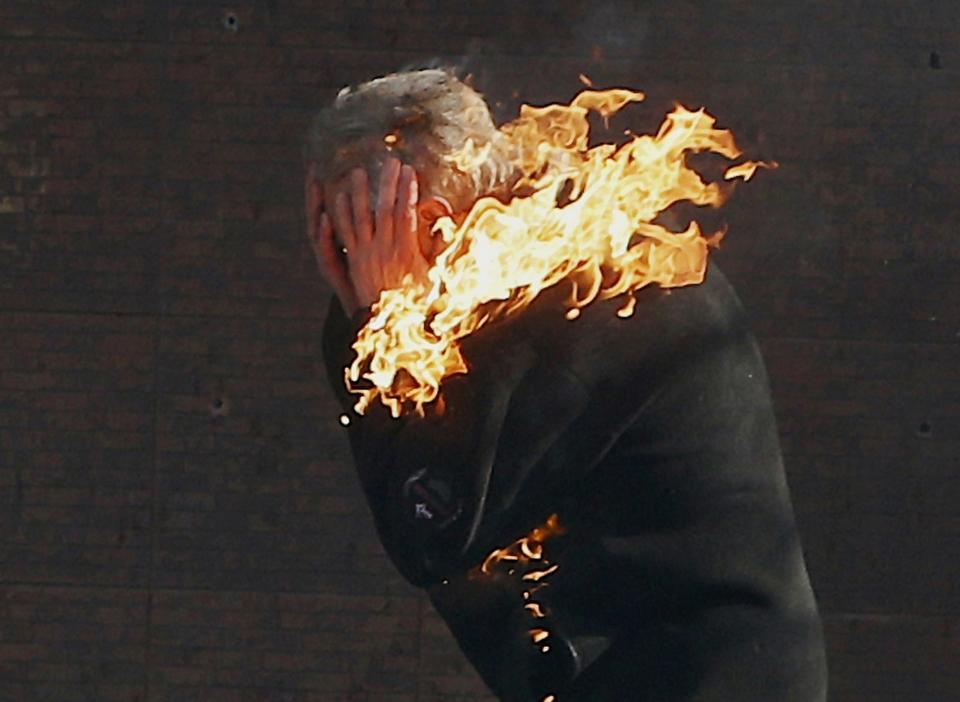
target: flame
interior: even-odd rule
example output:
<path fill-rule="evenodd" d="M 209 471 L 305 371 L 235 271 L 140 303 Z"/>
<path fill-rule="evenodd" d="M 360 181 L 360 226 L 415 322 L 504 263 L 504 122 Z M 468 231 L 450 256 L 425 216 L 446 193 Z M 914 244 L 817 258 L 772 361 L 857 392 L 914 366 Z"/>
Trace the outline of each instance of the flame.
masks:
<path fill-rule="evenodd" d="M 479 167 L 483 162 L 487 160 L 492 149 L 492 143 L 488 142 L 481 147 L 477 147 L 473 139 L 468 137 L 463 147 L 460 150 L 444 156 L 444 160 L 451 163 L 459 170 L 465 173 L 469 173 Z"/>
<path fill-rule="evenodd" d="M 536 582 L 540 580 L 555 571 L 559 566 L 556 564 L 543 571 L 533 571 L 526 573 L 522 576 L 522 580 L 530 580 Z"/>
<path fill-rule="evenodd" d="M 493 564 L 503 561 L 515 562 L 526 565 L 533 561 L 542 561 L 547 562 L 543 555 L 543 544 L 548 538 L 565 533 L 565 529 L 559 523 L 558 515 L 555 513 L 550 515 L 543 524 L 534 528 L 525 536 L 504 548 L 493 550 L 480 566 L 473 568 L 468 574 L 469 579 L 491 574 Z M 523 581 L 536 581 L 536 585 L 522 591 L 523 609 L 531 616 L 534 621 L 547 618 L 550 610 L 538 602 L 531 600 L 531 593 L 547 587 L 548 583 L 539 581 L 557 570 L 559 566 L 555 564 L 544 570 L 529 571 L 520 576 Z M 527 631 L 533 645 L 537 645 L 543 654 L 551 650 L 549 645 L 539 645 L 550 636 L 550 631 L 542 626 L 535 626 Z M 516 568 L 509 568 L 508 573 L 513 574 Z"/>
<path fill-rule="evenodd" d="M 543 618 L 546 616 L 544 613 L 540 604 L 536 602 L 530 602 L 526 604 L 525 603 L 524 608 L 531 612 L 532 616 L 539 618 Z"/>
<path fill-rule="evenodd" d="M 353 409 L 362 415 L 377 398 L 396 417 L 410 408 L 422 416 L 426 405 L 438 399 L 443 379 L 469 370 L 458 341 L 486 324 L 524 309 L 542 290 L 568 278 L 577 280 L 566 315 L 571 320 L 592 300 L 625 296 L 618 314 L 624 318 L 634 312 L 633 292 L 652 283 L 668 288 L 700 283 L 704 277 L 708 247 L 719 239 L 705 237 L 694 220 L 684 232 L 672 232 L 652 220 L 677 201 L 720 207 L 732 187 L 706 182 L 684 162 L 687 154 L 706 150 L 734 160 L 741 155 L 730 131 L 714 128 L 715 119 L 702 109 L 691 111 L 678 105 L 665 119 L 656 135 L 628 135 L 624 145 L 600 144 L 590 149 L 588 112 L 597 112 L 605 120 L 628 104 L 645 99 L 643 93 L 626 89 L 580 91 L 569 105 L 521 106 L 520 117 L 500 128 L 521 175 L 509 204 L 489 196 L 478 200 L 458 226 L 450 217 L 441 218 L 433 227 L 447 245 L 428 271 L 428 282 L 419 284 L 409 275 L 401 288 L 383 291 L 352 346 L 357 356 L 344 371 L 345 386 L 359 397 Z M 448 160 L 459 170 L 470 171 L 483 161 L 491 146 L 478 147 L 470 140 Z M 724 177 L 749 179 L 764 162 L 744 162 L 728 169 Z"/>
<path fill-rule="evenodd" d="M 532 639 L 533 643 L 538 643 L 545 639 L 549 636 L 549 631 L 542 629 L 533 629 L 528 632 Z"/>
<path fill-rule="evenodd" d="M 565 529 L 560 525 L 558 515 L 554 513 L 549 516 L 543 525 L 538 526 L 531 530 L 529 534 L 519 539 L 506 547 L 493 550 L 479 567 L 479 571 L 484 574 L 490 574 L 493 565 L 500 561 L 519 561 L 525 563 L 531 560 L 540 560 L 543 556 L 543 544 L 549 537 L 565 533 Z M 552 572 L 558 567 L 554 565 L 547 571 Z M 525 574 L 522 579 L 530 579 Z M 533 579 L 538 581 L 542 575 Z"/>
<path fill-rule="evenodd" d="M 752 177 L 758 167 L 771 168 L 777 168 L 779 164 L 774 161 L 769 162 L 747 162 L 733 166 L 727 169 L 724 174 L 724 179 L 729 180 L 738 177 L 742 177 L 744 181 L 749 181 Z"/>
<path fill-rule="evenodd" d="M 524 556 L 531 559 L 538 559 L 542 557 L 542 544 L 536 542 L 532 542 L 528 540 L 523 540 L 520 545 L 520 549 Z"/>

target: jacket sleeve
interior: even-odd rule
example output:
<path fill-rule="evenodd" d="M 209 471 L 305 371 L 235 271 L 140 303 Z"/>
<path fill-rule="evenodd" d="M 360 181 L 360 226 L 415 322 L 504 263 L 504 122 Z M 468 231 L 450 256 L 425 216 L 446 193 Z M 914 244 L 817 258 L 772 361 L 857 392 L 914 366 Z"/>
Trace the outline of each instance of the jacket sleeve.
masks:
<path fill-rule="evenodd" d="M 470 567 L 492 550 L 521 535 L 500 530 L 508 509 L 523 486 L 535 477 L 530 472 L 550 444 L 581 410 L 587 398 L 577 382 L 542 360 L 528 339 L 523 316 L 485 327 L 465 340 L 463 350 L 471 371 L 448 378 L 442 387 L 445 409 L 440 414 L 431 406 L 423 418 L 409 412 L 394 420 L 380 403 L 374 402 L 361 417 L 351 410 L 355 398 L 346 391 L 342 376 L 352 357 L 351 343 L 368 316 L 365 310 L 349 321 L 336 300 L 332 301 L 324 331 L 324 352 L 330 384 L 351 421 L 347 428 L 355 468 L 367 498 L 379 537 L 390 559 L 408 582 L 423 588 Z M 529 515 L 531 526 L 544 515 Z"/>

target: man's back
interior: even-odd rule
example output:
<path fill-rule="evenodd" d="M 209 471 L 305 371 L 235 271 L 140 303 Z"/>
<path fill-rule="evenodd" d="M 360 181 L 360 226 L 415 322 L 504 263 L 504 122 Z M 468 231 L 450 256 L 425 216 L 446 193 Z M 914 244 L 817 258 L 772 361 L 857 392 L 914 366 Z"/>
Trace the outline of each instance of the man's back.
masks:
<path fill-rule="evenodd" d="M 819 619 L 802 558 L 784 475 L 765 371 L 736 295 L 714 265 L 703 284 L 668 290 L 652 287 L 640 291 L 633 317 L 617 318 L 618 301 L 593 303 L 573 323 L 563 318 L 562 288 L 545 293 L 517 317 L 481 330 L 463 344 L 472 371 L 445 382 L 448 411 L 439 417 L 399 421 L 372 416 L 359 419 L 350 432 L 357 466 L 387 552 L 409 581 L 423 587 L 488 685 L 503 700 L 627 700 L 808 701 L 825 699 L 826 671 Z M 476 568 L 492 550 L 514 542 L 555 512 L 564 531 L 544 542 L 544 562 L 557 567 L 534 584 L 503 568 L 478 578 Z M 335 374 L 347 327 L 333 316 L 328 327 L 328 359 Z M 423 509 L 444 519 L 423 518 Z"/>

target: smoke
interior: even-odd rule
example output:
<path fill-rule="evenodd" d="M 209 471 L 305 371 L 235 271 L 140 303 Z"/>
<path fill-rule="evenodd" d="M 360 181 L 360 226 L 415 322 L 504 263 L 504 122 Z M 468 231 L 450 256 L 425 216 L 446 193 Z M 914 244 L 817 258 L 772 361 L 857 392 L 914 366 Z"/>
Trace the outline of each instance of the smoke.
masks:
<path fill-rule="evenodd" d="M 594 62 L 601 62 L 610 57 L 638 58 L 643 50 L 650 27 L 649 11 L 636 3 L 616 2 L 610 2 L 598 6 L 593 5 L 579 17 L 580 22 L 577 30 L 578 54 L 590 56 Z"/>

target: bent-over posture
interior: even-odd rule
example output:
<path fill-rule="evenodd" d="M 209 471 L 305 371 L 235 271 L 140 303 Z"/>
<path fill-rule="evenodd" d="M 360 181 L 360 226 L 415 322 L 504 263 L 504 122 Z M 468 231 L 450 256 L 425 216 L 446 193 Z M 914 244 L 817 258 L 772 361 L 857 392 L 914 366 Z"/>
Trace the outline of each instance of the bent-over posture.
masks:
<path fill-rule="evenodd" d="M 377 402 L 347 427 L 355 465 L 386 553 L 408 582 L 425 589 L 469 660 L 498 699 L 517 702 L 576 701 L 820 702 L 826 699 L 826 667 L 820 620 L 802 555 L 784 472 L 765 368 L 737 296 L 719 269 L 710 263 L 704 283 L 667 290 L 652 286 L 639 290 L 634 314 L 624 320 L 615 314 L 622 301 L 592 302 L 574 322 L 564 319 L 562 301 L 570 291 L 563 283 L 542 293 L 525 311 L 477 330 L 461 345 L 471 371 L 448 378 L 442 388 L 446 410 L 394 418 Z M 440 214 L 460 218 L 480 195 L 505 191 L 514 175 L 498 147 L 496 131 L 480 96 L 442 70 L 390 75 L 343 93 L 313 123 L 305 150 L 308 230 L 322 273 L 336 292 L 323 334 L 330 385 L 349 414 L 355 399 L 344 389 L 343 368 L 351 361 L 351 343 L 381 290 L 401 285 L 405 274 L 422 277 L 441 246 L 430 237 L 430 225 Z M 490 553 L 525 536 L 555 514 L 563 531 L 544 540 L 539 580 L 523 579 L 523 568 L 478 569 Z M 465 175 L 441 158 L 469 139 L 491 145 L 489 161 Z"/>

